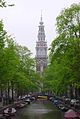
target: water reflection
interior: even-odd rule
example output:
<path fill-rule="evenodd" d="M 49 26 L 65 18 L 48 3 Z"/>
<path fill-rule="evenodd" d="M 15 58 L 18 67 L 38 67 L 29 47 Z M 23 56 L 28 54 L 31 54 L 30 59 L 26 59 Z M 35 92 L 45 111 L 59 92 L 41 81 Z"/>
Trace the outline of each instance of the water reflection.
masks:
<path fill-rule="evenodd" d="M 63 119 L 63 114 L 56 108 L 51 104 L 47 102 L 38 101 L 38 102 L 28 105 L 27 107 L 19 110 L 17 114 L 16 119 Z"/>

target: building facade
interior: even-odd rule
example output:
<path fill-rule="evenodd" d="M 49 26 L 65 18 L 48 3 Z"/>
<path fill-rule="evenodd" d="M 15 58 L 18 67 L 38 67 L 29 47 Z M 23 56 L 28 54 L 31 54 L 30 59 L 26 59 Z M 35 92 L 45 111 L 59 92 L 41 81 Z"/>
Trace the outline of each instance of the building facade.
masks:
<path fill-rule="evenodd" d="M 42 20 L 42 16 L 41 14 L 41 19 L 39 23 L 38 37 L 38 41 L 36 43 L 36 71 L 40 73 L 42 75 L 45 68 L 46 68 L 47 64 L 47 42 L 45 40 L 45 35 L 44 24 Z"/>

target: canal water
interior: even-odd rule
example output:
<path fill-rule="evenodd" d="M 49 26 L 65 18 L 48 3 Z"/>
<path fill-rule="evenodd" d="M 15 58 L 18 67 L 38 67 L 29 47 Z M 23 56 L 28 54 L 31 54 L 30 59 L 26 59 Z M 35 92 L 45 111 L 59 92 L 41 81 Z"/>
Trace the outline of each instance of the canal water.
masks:
<path fill-rule="evenodd" d="M 24 108 L 18 110 L 16 115 L 15 119 L 65 119 L 63 117 L 63 113 L 58 109 L 51 103 L 46 101 L 37 101 L 34 103 L 30 103 L 32 104 L 28 105 Z"/>

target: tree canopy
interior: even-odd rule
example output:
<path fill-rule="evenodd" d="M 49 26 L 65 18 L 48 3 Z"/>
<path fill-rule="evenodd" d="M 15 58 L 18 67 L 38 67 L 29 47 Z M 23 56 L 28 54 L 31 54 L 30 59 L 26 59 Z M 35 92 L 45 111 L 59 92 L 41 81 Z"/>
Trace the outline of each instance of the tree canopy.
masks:
<path fill-rule="evenodd" d="M 80 4 L 72 4 L 70 7 L 65 9 L 61 11 L 60 15 L 56 18 L 57 23 L 56 24 L 57 33 L 58 33 L 57 37 L 53 40 L 51 45 L 49 58 L 50 62 L 50 63 L 47 69 L 47 73 L 44 73 L 45 80 L 48 80 L 49 84 L 46 85 L 48 85 L 53 84 L 51 85 L 52 89 L 51 90 L 59 94 L 63 94 L 67 92 L 68 88 L 73 87 L 79 89 L 80 87 L 80 61 L 79 63 L 80 57 Z"/>
<path fill-rule="evenodd" d="M 3 7 L 1 8 L 9 6 L 14 6 L 14 4 L 9 4 L 5 1 L 7 0 L 0 0 L 0 7 Z"/>

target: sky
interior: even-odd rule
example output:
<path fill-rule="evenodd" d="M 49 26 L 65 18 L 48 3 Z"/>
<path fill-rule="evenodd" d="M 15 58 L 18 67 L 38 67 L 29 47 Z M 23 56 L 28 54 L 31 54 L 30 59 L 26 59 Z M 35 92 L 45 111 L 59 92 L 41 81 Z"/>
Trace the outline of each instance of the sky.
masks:
<path fill-rule="evenodd" d="M 50 47 L 51 43 L 55 38 L 57 36 L 56 29 L 56 18 L 64 8 L 67 8 L 71 6 L 71 4 L 75 3 L 79 3 L 80 1 L 80 0 L 6 0 L 10 3 L 14 3 L 16 5 L 12 7 L 2 8 L 0 8 L 0 19 L 3 19 L 4 26 L 6 31 L 7 31 L 9 35 L 13 35 L 11 36 L 16 38 L 14 40 L 20 45 L 28 47 L 28 48 L 33 54 L 34 57 L 36 53 L 35 49 L 37 38 L 38 32 L 38 28 L 41 16 L 41 10 L 42 12 L 42 16 L 45 28 L 46 41 L 47 41 L 48 48 Z"/>

